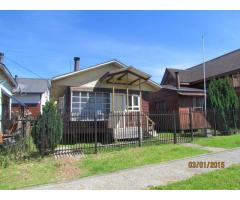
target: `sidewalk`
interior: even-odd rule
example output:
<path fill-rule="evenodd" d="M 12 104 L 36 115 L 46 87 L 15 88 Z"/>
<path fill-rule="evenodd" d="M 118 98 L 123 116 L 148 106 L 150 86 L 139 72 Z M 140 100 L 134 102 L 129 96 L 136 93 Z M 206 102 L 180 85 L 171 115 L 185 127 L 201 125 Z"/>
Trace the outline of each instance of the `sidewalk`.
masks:
<path fill-rule="evenodd" d="M 165 163 L 150 165 L 145 166 L 131 169 L 123 170 L 116 172 L 103 175 L 94 176 L 83 178 L 76 180 L 64 183 L 44 185 L 31 188 L 39 190 L 44 189 L 48 190 L 49 189 L 94 189 L 99 190 L 103 189 L 108 190 L 121 189 L 130 190 L 145 189 L 151 186 L 164 185 L 169 183 L 186 179 L 196 174 L 213 171 L 217 169 L 192 169 L 188 168 L 188 161 L 199 161 L 212 162 L 216 161 L 225 162 L 225 167 L 235 164 L 240 163 L 240 148 L 236 148 L 229 150 L 223 151 L 182 159 L 171 161 Z"/>

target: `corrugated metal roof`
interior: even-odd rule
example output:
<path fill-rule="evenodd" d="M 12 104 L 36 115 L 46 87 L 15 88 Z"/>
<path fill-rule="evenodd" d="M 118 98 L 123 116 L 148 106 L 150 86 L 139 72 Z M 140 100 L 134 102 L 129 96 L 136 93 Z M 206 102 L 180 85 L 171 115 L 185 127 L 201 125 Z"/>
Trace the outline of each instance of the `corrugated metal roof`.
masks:
<path fill-rule="evenodd" d="M 18 84 L 18 92 L 23 93 L 42 93 L 49 89 L 50 87 L 50 81 L 47 79 L 43 79 L 25 78 L 17 78 L 16 80 Z"/>

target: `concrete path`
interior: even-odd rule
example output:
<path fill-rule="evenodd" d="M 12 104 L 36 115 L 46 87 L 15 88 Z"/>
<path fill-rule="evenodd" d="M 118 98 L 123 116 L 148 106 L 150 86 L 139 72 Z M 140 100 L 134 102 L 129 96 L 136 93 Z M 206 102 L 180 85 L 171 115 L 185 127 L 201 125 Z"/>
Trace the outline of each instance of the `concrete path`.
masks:
<path fill-rule="evenodd" d="M 198 144 L 188 143 L 184 143 L 180 144 L 180 145 L 188 147 L 191 147 L 203 149 L 211 152 L 219 152 L 227 150 L 228 149 L 217 147 L 212 147 L 206 146 L 202 146 Z"/>
<path fill-rule="evenodd" d="M 188 162 L 192 161 L 215 162 L 213 161 L 221 162 L 225 162 L 225 166 L 227 167 L 233 164 L 240 163 L 240 148 L 234 148 L 236 149 L 229 150 L 197 156 L 194 157 L 176 160 L 160 164 L 149 165 L 137 168 L 129 169 L 116 172 L 108 174 L 83 178 L 65 183 L 53 184 L 35 187 L 30 189 L 82 189 L 96 189 L 100 190 L 102 189 L 106 190 L 117 189 L 134 190 L 141 189 L 145 189 L 151 186 L 164 185 L 169 183 L 186 179 L 196 174 L 212 171 L 217 169 L 188 168 Z"/>

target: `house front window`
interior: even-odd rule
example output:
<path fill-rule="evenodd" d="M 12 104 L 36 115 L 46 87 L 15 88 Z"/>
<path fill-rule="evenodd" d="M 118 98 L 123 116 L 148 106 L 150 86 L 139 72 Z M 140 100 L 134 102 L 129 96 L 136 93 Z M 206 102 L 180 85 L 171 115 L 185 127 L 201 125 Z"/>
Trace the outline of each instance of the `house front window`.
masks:
<path fill-rule="evenodd" d="M 59 113 L 62 114 L 64 113 L 64 106 L 65 102 L 64 99 L 64 95 L 63 97 L 59 97 L 59 101 L 58 105 Z"/>
<path fill-rule="evenodd" d="M 129 100 L 128 98 L 129 105 L 128 109 L 131 111 L 140 111 L 140 96 L 138 95 L 130 95 L 128 96 Z"/>
<path fill-rule="evenodd" d="M 110 111 L 110 95 L 109 93 L 97 92 L 83 92 L 73 91 L 72 94 L 72 104 L 71 111 L 73 114 L 82 115 L 80 116 L 87 115 L 92 115 L 92 117 L 95 113 L 98 115 L 99 115 L 111 112 Z"/>

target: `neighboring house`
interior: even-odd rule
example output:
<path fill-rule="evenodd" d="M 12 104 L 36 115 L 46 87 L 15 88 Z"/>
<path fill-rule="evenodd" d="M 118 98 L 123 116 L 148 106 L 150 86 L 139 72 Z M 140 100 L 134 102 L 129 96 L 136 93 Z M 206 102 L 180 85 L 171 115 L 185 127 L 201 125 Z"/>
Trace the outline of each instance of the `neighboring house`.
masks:
<path fill-rule="evenodd" d="M 204 90 L 196 88 L 191 87 L 181 86 L 179 79 L 179 72 L 174 73 L 176 76 L 175 81 L 176 79 L 176 83 L 172 83 L 167 85 L 161 85 L 162 89 L 156 93 L 152 93 L 151 98 L 151 109 L 153 110 L 157 110 L 161 112 L 170 112 L 174 111 L 177 112 L 186 111 L 186 109 L 193 108 L 194 110 L 203 108 L 204 102 Z"/>
<path fill-rule="evenodd" d="M 8 69 L 3 62 L 4 58 L 4 54 L 2 53 L 0 53 L 0 144 L 2 143 L 4 138 L 3 135 L 6 135 L 8 131 L 11 127 L 9 126 L 13 125 L 10 123 L 11 115 L 11 103 L 13 98 L 13 90 L 17 87 L 17 83 L 11 74 Z M 25 106 L 23 104 L 19 102 L 19 103 L 21 107 Z"/>
<path fill-rule="evenodd" d="M 203 110 L 204 104 L 204 86 L 203 63 L 184 70 L 170 68 L 166 68 L 164 75 L 161 82 L 162 89 L 158 92 L 152 95 L 151 102 L 151 109 L 153 110 L 157 109 L 161 111 L 174 111 L 180 113 L 189 113 L 190 108 L 194 111 L 199 111 Z M 240 97 L 240 49 L 236 50 L 213 59 L 205 62 L 206 76 L 206 80 L 208 86 L 209 82 L 215 78 L 228 78 L 236 90 Z M 198 117 L 194 117 L 196 122 L 200 127 L 203 121 L 203 115 L 198 114 Z"/>
<path fill-rule="evenodd" d="M 116 60 L 106 62 L 93 66 L 84 69 L 80 69 L 80 59 L 77 57 L 74 58 L 75 63 L 73 72 L 65 74 L 52 78 L 52 96 L 58 103 L 59 109 L 64 116 L 71 116 L 70 121 L 87 121 L 89 122 L 94 121 L 94 115 L 97 115 L 97 119 L 103 123 L 103 125 L 111 129 L 116 139 L 121 129 L 134 131 L 134 126 L 136 129 L 136 118 L 131 118 L 130 122 L 126 118 L 125 114 L 138 113 L 145 113 L 144 117 L 146 120 L 150 120 L 148 116 L 149 108 L 149 94 L 160 89 L 160 85 L 150 80 L 150 75 L 133 67 L 124 64 Z M 114 123 L 110 114 L 123 114 Z M 148 127 L 144 130 L 148 132 Z M 129 137 L 126 133 L 125 138 Z"/>
<path fill-rule="evenodd" d="M 38 115 L 42 110 L 42 108 L 49 99 L 50 97 L 50 81 L 47 79 L 27 78 L 19 78 L 15 77 L 17 84 L 18 82 L 18 87 L 14 96 L 17 99 L 12 101 L 12 108 L 13 112 L 16 112 L 19 105 L 18 101 L 22 102 L 23 103 L 27 106 L 29 115 L 34 117 Z"/>
<path fill-rule="evenodd" d="M 236 50 L 228 53 L 208 61 L 205 63 L 206 71 L 206 77 L 207 85 L 212 79 L 217 78 L 223 78 L 227 77 L 230 81 L 236 90 L 239 96 L 240 94 L 240 49 Z M 184 86 L 189 87 L 203 89 L 203 63 L 184 70 L 175 69 L 171 69 L 167 68 L 161 82 L 161 85 L 174 85 L 176 80 L 175 72 L 179 72 L 179 78 L 180 86 Z"/>
<path fill-rule="evenodd" d="M 166 113 L 171 114 L 176 113 L 176 117 L 177 127 L 178 130 L 189 130 L 189 114 L 192 110 L 193 119 L 192 117 L 193 123 L 193 128 L 200 128 L 204 127 L 205 123 L 205 119 L 203 114 L 204 98 L 204 90 L 185 86 L 180 86 L 179 76 L 179 72 L 175 72 L 175 77 L 174 81 L 177 81 L 168 85 L 161 85 L 162 89 L 157 92 L 151 94 L 151 101 L 150 106 L 151 112 Z M 171 130 L 173 129 L 173 119 L 168 119 L 169 123 L 165 123 L 167 127 L 161 127 L 163 128 Z"/>

